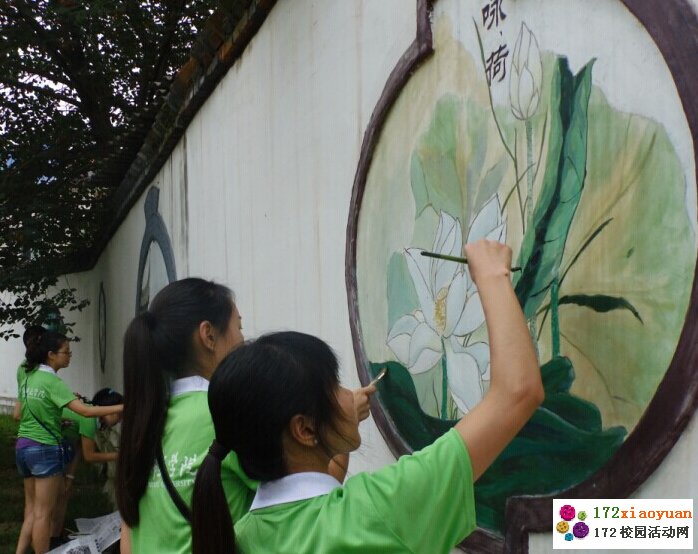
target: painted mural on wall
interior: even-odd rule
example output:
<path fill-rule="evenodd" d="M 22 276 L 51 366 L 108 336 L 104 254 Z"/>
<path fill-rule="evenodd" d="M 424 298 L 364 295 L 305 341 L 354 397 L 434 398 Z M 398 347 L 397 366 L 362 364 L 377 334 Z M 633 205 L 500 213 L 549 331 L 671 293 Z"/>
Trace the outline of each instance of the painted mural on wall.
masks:
<path fill-rule="evenodd" d="M 169 283 L 176 280 L 176 267 L 171 243 L 165 222 L 159 211 L 159 188 L 151 187 L 148 191 L 144 205 L 146 224 L 140 249 L 137 288 L 136 293 L 136 314 L 148 309 L 151 300 L 157 293 Z"/>
<path fill-rule="evenodd" d="M 606 2 L 572 3 L 482 1 L 438 2 L 433 16 L 434 54 L 410 79 L 390 112 L 369 169 L 358 225 L 356 271 L 362 342 L 373 374 L 387 364 L 390 376 L 381 392 L 381 401 L 406 442 L 415 450 L 431 443 L 478 403 L 488 389 L 490 377 L 488 339 L 478 292 L 465 265 L 421 256 L 422 249 L 459 256 L 464 242 L 485 238 L 509 243 L 520 271 L 513 274 L 513 283 L 537 346 L 546 393 L 545 404 L 475 486 L 479 526 L 502 531 L 505 499 L 520 494 L 550 494 L 582 482 L 610 459 L 640 419 L 664 375 L 675 350 L 687 310 L 696 260 L 695 172 L 690 135 L 669 75 L 650 39 L 621 6 Z M 662 105 L 640 98 L 636 85 L 644 80 L 646 86 L 661 87 Z M 639 77 L 633 60 L 644 60 L 645 76 Z M 588 25 L 603 18 L 607 27 Z"/>

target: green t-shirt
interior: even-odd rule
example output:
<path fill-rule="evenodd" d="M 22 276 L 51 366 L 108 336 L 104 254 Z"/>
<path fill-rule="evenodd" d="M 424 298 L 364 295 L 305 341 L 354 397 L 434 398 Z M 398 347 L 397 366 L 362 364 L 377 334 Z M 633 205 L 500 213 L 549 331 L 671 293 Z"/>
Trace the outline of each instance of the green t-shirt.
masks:
<path fill-rule="evenodd" d="M 344 485 L 320 496 L 252 510 L 235 525 L 236 541 L 241 554 L 271 553 L 280 554 L 376 554 L 446 554 L 476 528 L 476 522 L 471 462 L 464 443 L 457 431 L 451 430 L 431 445 L 373 473 L 362 473 L 348 479 Z"/>
<path fill-rule="evenodd" d="M 61 415 L 63 407 L 76 399 L 75 395 L 50 367 L 41 364 L 37 369 L 23 375 L 21 379 L 18 371 L 19 400 L 22 406 L 18 436 L 30 439 L 43 444 L 57 445 L 61 437 Z"/>
<path fill-rule="evenodd" d="M 97 418 L 93 417 L 85 417 L 65 407 L 62 412 L 62 433 L 63 439 L 75 443 L 79 441 L 82 436 L 94 440 L 97 430 Z"/>
<path fill-rule="evenodd" d="M 205 391 L 195 391 L 174 396 L 169 405 L 162 443 L 164 460 L 171 480 L 184 501 L 190 506 L 196 473 L 215 436 Z M 165 488 L 157 464 L 154 465 L 147 489 L 139 504 L 139 524 L 131 529 L 132 550 L 134 554 L 147 554 L 158 552 L 189 554 L 191 550 L 191 528 L 180 513 Z M 221 472 L 223 486 L 231 513 L 238 519 L 247 512 L 254 496 L 257 483 L 248 479 L 240 467 L 236 455 L 232 453 L 223 460 Z"/>

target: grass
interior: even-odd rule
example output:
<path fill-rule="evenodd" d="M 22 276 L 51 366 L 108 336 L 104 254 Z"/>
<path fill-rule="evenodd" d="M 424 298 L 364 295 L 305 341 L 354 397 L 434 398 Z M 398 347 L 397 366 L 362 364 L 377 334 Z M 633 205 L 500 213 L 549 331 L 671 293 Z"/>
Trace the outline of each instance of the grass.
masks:
<path fill-rule="evenodd" d="M 0 484 L 0 554 L 13 554 L 23 518 L 23 481 L 16 470 L 14 447 L 18 424 L 8 415 L 0 415 Z M 72 496 L 69 502 L 66 518 L 66 526 L 71 529 L 75 529 L 74 518 L 79 517 L 96 517 L 110 513 L 113 509 L 108 498 L 102 491 L 104 480 L 98 471 L 99 467 L 81 462 L 78 467 Z"/>

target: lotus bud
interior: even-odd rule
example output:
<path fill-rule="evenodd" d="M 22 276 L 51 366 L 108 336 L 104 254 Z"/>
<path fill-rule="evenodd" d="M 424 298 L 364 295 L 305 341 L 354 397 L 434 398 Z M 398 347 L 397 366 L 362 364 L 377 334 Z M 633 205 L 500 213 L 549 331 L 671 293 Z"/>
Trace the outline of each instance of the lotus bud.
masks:
<path fill-rule="evenodd" d="M 518 119 L 527 120 L 533 116 L 537 110 L 539 104 L 542 79 L 542 62 L 539 48 L 536 38 L 523 22 L 515 45 L 510 76 L 510 98 L 513 115 Z"/>

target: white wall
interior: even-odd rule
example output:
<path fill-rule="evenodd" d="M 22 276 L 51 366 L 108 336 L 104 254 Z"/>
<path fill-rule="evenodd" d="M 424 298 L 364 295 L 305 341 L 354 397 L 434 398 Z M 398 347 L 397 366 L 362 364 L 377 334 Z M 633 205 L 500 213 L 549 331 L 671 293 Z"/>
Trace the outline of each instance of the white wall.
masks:
<path fill-rule="evenodd" d="M 160 210 L 172 239 L 178 277 L 199 276 L 219 280 L 235 289 L 246 335 L 253 336 L 268 330 L 291 328 L 319 335 L 335 348 L 342 362 L 342 379 L 347 386 L 358 385 L 349 324 L 344 273 L 345 233 L 353 181 L 365 128 L 391 70 L 415 36 L 415 2 L 411 0 L 364 0 L 355 2 L 318 0 L 280 0 L 248 47 L 197 115 L 152 184 L 160 188 Z M 72 347 L 75 355 L 64 377 L 71 387 L 89 395 L 104 385 L 120 389 L 122 334 L 134 313 L 139 250 L 145 226 L 144 194 L 115 234 L 93 271 L 67 277 L 71 286 L 77 286 L 93 303 L 79 316 L 76 331 L 84 340 Z M 693 422 L 659 469 L 636 494 L 643 497 L 695 497 L 698 492 L 698 478 L 691 469 L 698 463 L 698 430 Z M 362 423 L 363 446 L 352 459 L 350 472 L 374 469 L 394 460 L 372 420 Z M 0 356 L 6 368 L 0 377 L 0 396 L 15 396 L 14 372 L 23 350 L 15 343 L 0 343 Z M 107 362 L 104 374 L 99 370 L 97 299 L 100 281 L 104 283 L 107 307 Z M 531 538 L 531 553 L 551 550 L 551 535 L 543 534 Z M 698 0 L 690 0 L 698 10 Z"/>

